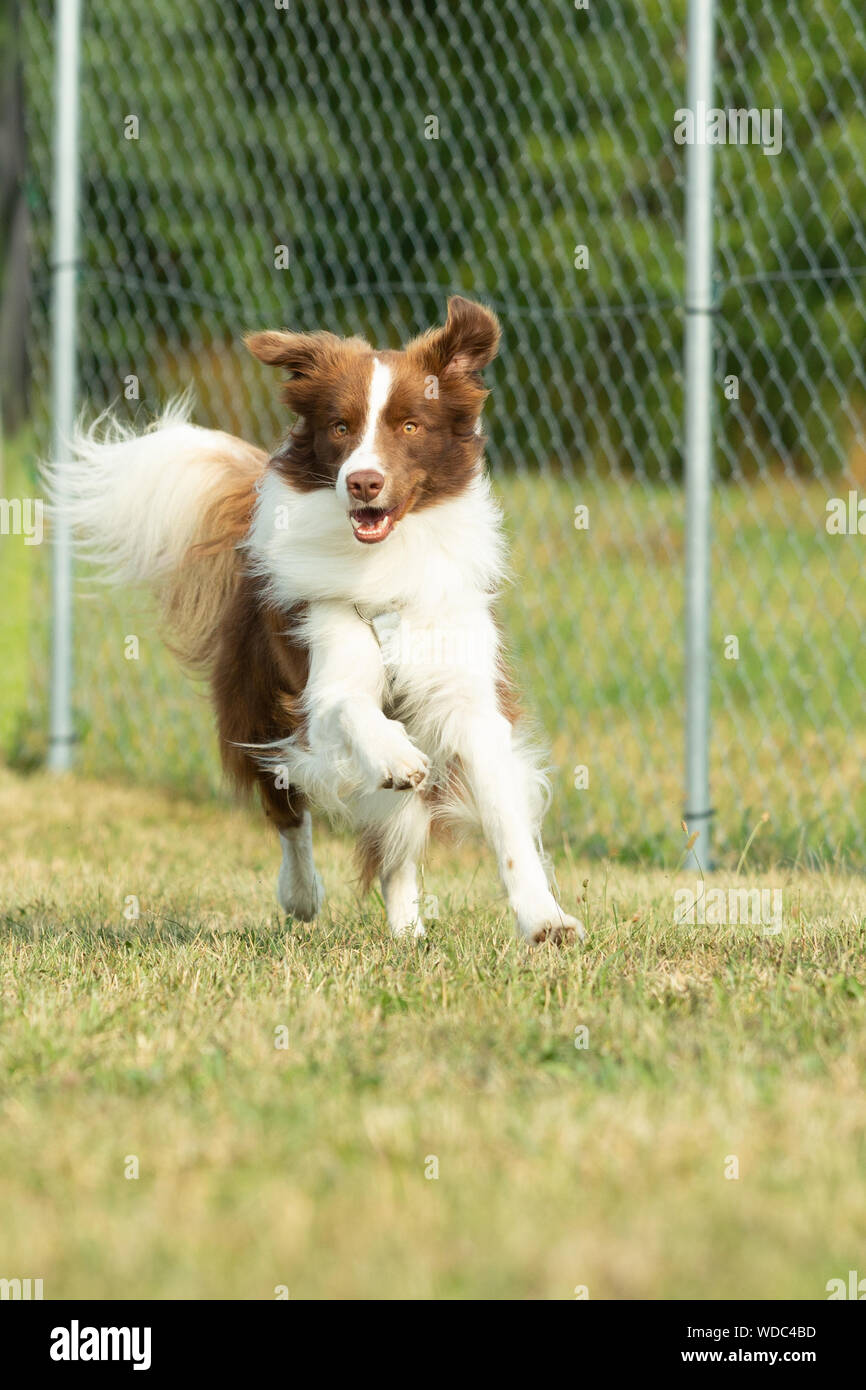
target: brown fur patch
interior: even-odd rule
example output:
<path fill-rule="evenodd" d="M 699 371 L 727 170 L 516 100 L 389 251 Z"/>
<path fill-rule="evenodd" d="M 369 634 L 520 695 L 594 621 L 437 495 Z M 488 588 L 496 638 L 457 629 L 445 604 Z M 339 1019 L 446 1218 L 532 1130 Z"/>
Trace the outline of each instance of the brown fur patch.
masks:
<path fill-rule="evenodd" d="M 356 860 L 358 868 L 359 884 L 362 892 L 368 892 L 381 867 L 382 861 L 382 848 L 380 838 L 374 830 L 366 829 L 360 833 L 356 845 Z"/>
<path fill-rule="evenodd" d="M 290 627 L 297 610 L 285 615 L 268 603 L 262 595 L 260 582 L 244 571 L 223 620 L 218 654 L 212 677 L 212 692 L 216 709 L 221 754 L 225 770 L 237 788 L 246 792 L 258 785 L 265 812 L 279 829 L 298 825 L 305 802 L 297 788 L 279 789 L 274 773 L 257 765 L 256 751 L 239 745 L 267 743 L 297 733 L 302 725 L 299 703 L 308 675 L 308 651 L 291 636 Z"/>
<path fill-rule="evenodd" d="M 497 658 L 497 699 L 500 713 L 514 726 L 522 716 L 523 711 L 516 688 L 505 656 L 500 648 Z"/>
<path fill-rule="evenodd" d="M 203 511 L 194 540 L 182 565 L 165 579 L 161 593 L 162 615 L 168 634 L 168 644 L 183 663 L 195 669 L 209 670 L 215 660 L 223 616 L 239 581 L 242 562 L 237 547 L 249 530 L 255 498 L 255 487 L 267 463 L 266 452 L 231 436 L 223 435 L 224 445 L 207 459 L 214 472 L 213 498 Z"/>
<path fill-rule="evenodd" d="M 283 445 L 271 461 L 272 466 L 294 487 L 303 492 L 334 485 L 342 462 L 350 451 L 349 441 L 358 439 L 364 427 L 374 359 L 373 349 L 362 338 L 341 339 L 330 333 L 303 334 L 269 332 L 247 336 L 246 345 L 262 362 L 283 367 L 292 374 L 283 384 L 281 398 L 299 418 Z M 349 425 L 350 434 L 341 438 L 334 433 L 333 424 L 342 419 Z"/>

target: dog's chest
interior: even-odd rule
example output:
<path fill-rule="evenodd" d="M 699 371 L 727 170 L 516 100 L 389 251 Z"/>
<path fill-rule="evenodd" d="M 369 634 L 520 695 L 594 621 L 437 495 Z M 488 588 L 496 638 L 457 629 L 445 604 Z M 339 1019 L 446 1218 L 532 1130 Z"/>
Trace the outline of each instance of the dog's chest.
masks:
<path fill-rule="evenodd" d="M 379 611 L 359 609 L 359 615 L 370 625 L 380 649 L 385 677 L 385 706 L 388 713 L 400 718 L 428 712 L 432 705 L 444 712 L 476 690 L 486 689 L 494 678 L 497 654 L 495 630 L 485 604 L 477 604 L 425 613 L 409 607 L 393 607 Z"/>

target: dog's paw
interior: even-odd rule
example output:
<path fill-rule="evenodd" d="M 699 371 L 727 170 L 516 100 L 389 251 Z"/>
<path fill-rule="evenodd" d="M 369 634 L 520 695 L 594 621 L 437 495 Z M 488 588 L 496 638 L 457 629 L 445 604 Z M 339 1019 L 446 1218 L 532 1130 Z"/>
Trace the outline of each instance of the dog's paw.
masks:
<path fill-rule="evenodd" d="M 324 902 L 325 894 L 323 882 L 318 872 L 314 871 L 313 876 L 302 881 L 292 875 L 283 864 L 280 871 L 277 887 L 277 897 L 280 908 L 288 916 L 303 922 L 312 922 L 317 918 Z"/>
<path fill-rule="evenodd" d="M 430 770 L 429 760 L 410 740 L 398 722 L 391 721 L 387 736 L 382 745 L 377 747 L 374 754 L 368 753 L 369 781 L 372 789 L 407 790 L 420 789 L 426 784 Z"/>
<path fill-rule="evenodd" d="M 417 749 L 413 749 L 413 756 L 398 760 L 386 767 L 384 776 L 379 785 L 381 789 L 405 790 L 420 789 L 426 784 L 429 773 L 429 759 Z"/>
<path fill-rule="evenodd" d="M 396 940 L 404 940 L 409 939 L 420 940 L 426 936 L 426 931 L 423 922 L 417 918 L 405 924 L 391 924 L 389 929 L 392 937 Z"/>
<path fill-rule="evenodd" d="M 582 943 L 585 939 L 585 931 L 581 921 L 567 914 L 560 914 L 561 920 L 538 927 L 530 939 L 533 944 L 549 943 L 559 946 L 572 945 L 577 937 Z"/>
<path fill-rule="evenodd" d="M 551 898 L 552 906 L 547 907 L 542 913 L 518 913 L 518 926 L 519 934 L 532 945 L 546 943 L 562 946 L 570 945 L 576 940 L 585 941 L 585 928 L 580 920 L 562 911 Z"/>

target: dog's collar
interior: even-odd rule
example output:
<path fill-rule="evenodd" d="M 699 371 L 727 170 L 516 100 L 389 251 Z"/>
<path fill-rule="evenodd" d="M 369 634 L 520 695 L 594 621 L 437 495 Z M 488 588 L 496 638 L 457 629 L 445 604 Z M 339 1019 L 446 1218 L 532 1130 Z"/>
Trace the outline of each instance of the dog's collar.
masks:
<path fill-rule="evenodd" d="M 401 622 L 400 611 L 402 605 L 392 604 L 382 608 L 375 608 L 370 605 L 361 605 L 357 604 L 353 605 L 357 615 L 372 631 L 381 648 L 383 639 L 394 632 Z"/>
<path fill-rule="evenodd" d="M 406 605 L 397 601 L 381 606 L 375 605 L 354 603 L 353 607 L 359 618 L 369 625 L 377 619 L 386 615 L 399 615 L 400 610 Z"/>

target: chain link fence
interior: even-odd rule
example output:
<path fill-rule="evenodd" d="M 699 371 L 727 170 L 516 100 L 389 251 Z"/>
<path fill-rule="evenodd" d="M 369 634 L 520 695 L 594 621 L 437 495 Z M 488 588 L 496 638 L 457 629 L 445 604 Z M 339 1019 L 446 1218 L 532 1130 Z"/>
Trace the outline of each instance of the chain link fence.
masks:
<path fill-rule="evenodd" d="M 144 420 L 191 382 L 198 419 L 272 446 L 287 426 L 266 373 L 243 352 L 241 332 L 256 327 L 330 328 L 392 346 L 442 318 L 448 293 L 465 292 L 494 306 L 504 325 L 503 355 L 490 371 L 489 458 L 512 536 L 515 576 L 502 605 L 522 687 L 553 752 L 553 823 L 575 848 L 671 859 L 683 842 L 683 512 L 684 156 L 676 114 L 686 103 L 686 5 L 567 0 L 389 0 L 389 4 L 102 0 L 84 5 L 81 93 L 82 200 L 78 346 L 80 402 Z M 864 277 L 866 273 L 866 22 L 846 0 L 719 4 L 715 95 L 720 110 L 756 110 L 760 120 L 715 149 L 715 330 L 711 777 L 719 854 L 735 855 L 764 811 L 771 816 L 754 848 L 800 856 L 858 855 L 863 845 L 864 677 L 860 624 L 866 540 L 828 530 L 828 501 L 866 489 Z M 170 784 L 199 794 L 219 789 L 208 708 L 164 654 L 138 598 L 85 588 L 76 605 L 76 697 L 80 768 Z M 31 335 L 38 418 L 45 420 L 49 333 L 53 5 L 31 0 L 22 16 L 33 278 Z M 128 635 L 139 635 L 139 660 L 125 659 Z"/>

